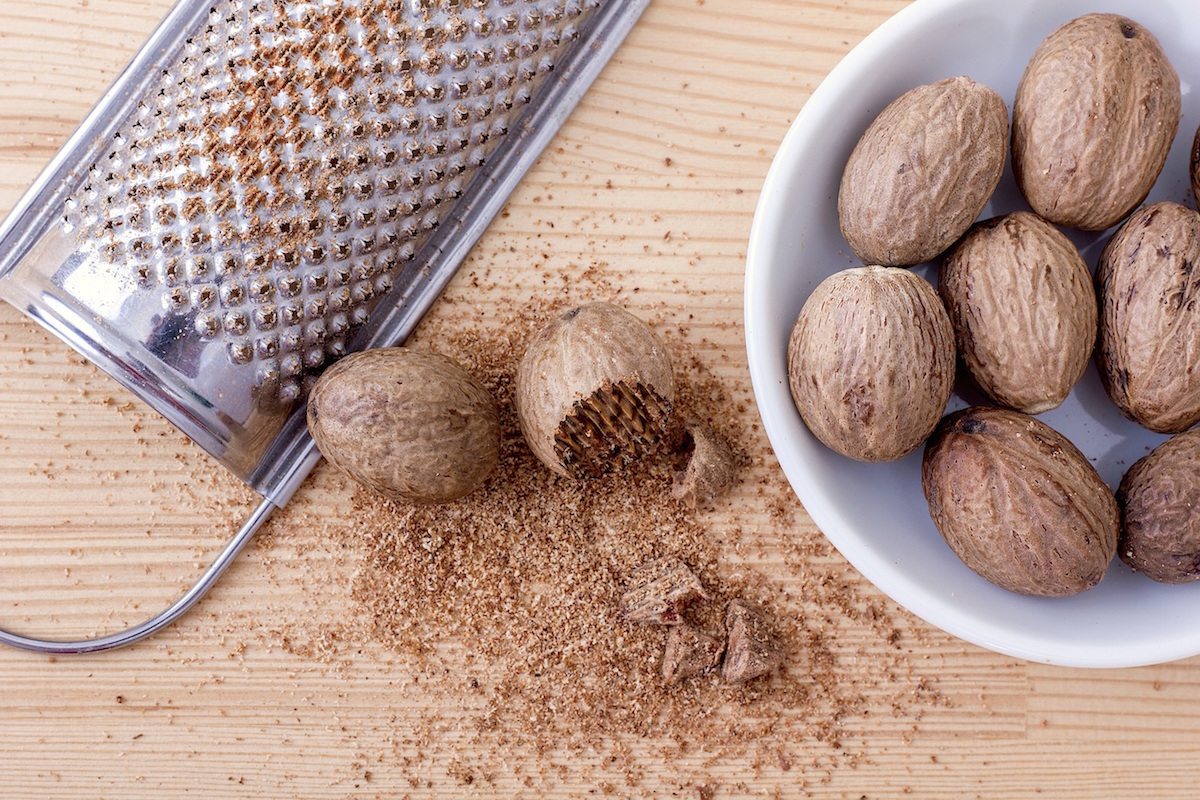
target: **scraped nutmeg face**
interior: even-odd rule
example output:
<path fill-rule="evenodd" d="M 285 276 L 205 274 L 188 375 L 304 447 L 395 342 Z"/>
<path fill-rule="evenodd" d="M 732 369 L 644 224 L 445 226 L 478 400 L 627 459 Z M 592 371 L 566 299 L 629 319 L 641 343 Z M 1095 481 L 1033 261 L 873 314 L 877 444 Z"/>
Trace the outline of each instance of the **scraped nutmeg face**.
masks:
<path fill-rule="evenodd" d="M 662 342 L 645 322 L 626 310 L 608 303 L 591 303 L 569 310 L 547 325 L 529 344 L 518 369 L 516 403 L 521 429 L 531 450 L 548 467 L 559 475 L 579 478 L 598 475 L 626 466 L 655 448 L 664 437 L 675 396 L 672 364 Z"/>
<path fill-rule="evenodd" d="M 559 462 L 575 477 L 599 476 L 616 467 L 623 467 L 651 451 L 664 436 L 672 404 L 652 388 L 640 382 L 619 381 L 598 388 L 591 396 L 580 399 L 561 422 L 554 436 L 554 449 Z"/>

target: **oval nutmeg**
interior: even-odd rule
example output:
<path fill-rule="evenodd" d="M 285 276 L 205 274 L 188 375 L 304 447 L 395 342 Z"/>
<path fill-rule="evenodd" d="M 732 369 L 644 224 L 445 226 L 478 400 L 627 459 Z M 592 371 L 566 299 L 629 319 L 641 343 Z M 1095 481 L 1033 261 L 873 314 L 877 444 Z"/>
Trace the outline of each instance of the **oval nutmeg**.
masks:
<path fill-rule="evenodd" d="M 1102 251 L 1095 278 L 1099 307 L 1097 359 L 1101 379 L 1111 399 L 1126 416 L 1153 431 L 1169 434 L 1184 431 L 1200 420 L 1200 268 L 1200 214 L 1177 203 L 1161 202 L 1139 209 L 1113 236 Z"/>
<path fill-rule="evenodd" d="M 1063 436 L 1035 418 L 1006 408 L 971 407 L 947 416 L 929 439 L 922 462 L 922 483 L 932 519 L 944 540 L 967 566 L 993 584 L 1020 594 L 1051 597 L 1073 595 L 1100 582 L 1117 550 L 1119 519 L 1117 500 L 1086 457 Z"/>
<path fill-rule="evenodd" d="M 792 396 L 804 422 L 818 439 L 835 451 L 858 461 L 895 461 L 916 449 L 935 427 L 945 408 L 954 384 L 955 358 L 952 327 L 941 301 L 929 282 L 906 269 L 872 266 L 843 270 L 823 280 L 806 301 L 791 332 L 788 353 L 788 372 Z"/>
<path fill-rule="evenodd" d="M 841 181 L 837 203 L 839 226 L 847 243 L 864 265 L 910 266 L 933 259 L 956 241 L 978 217 L 1000 181 L 1006 157 L 1009 130 L 1008 111 L 1002 98 L 993 90 L 966 77 L 955 77 L 911 89 L 888 105 L 869 126 L 849 156 Z"/>
<path fill-rule="evenodd" d="M 675 394 L 673 370 L 669 355 L 657 335 L 642 319 L 617 306 L 596 301 L 567 311 L 541 330 L 528 345 L 517 370 L 516 405 L 521 429 L 532 452 L 558 475 L 578 477 L 595 476 L 626 465 L 655 447 L 663 439 Z"/>
<path fill-rule="evenodd" d="M 1088 230 L 1102 230 L 1119 222 L 1145 199 L 1163 167 L 1180 122 L 1181 96 L 1179 77 L 1154 35 L 1136 22 L 1115 14 L 1090 14 L 1069 21 L 1048 35 L 1035 49 L 1019 81 L 1013 104 L 1012 151 L 1015 180 L 1034 211 L 1056 224 Z"/>
<path fill-rule="evenodd" d="M 975 225 L 944 259 L 939 276 L 939 291 L 954 327 L 959 355 L 985 394 L 1001 405 L 1033 415 L 1058 407 L 1084 373 L 1093 351 L 1097 328 L 1097 304 L 1090 271 L 1076 248 L 1060 230 L 1032 213 L 1020 211 Z"/>
<path fill-rule="evenodd" d="M 314 440 L 325 459 L 361 483 L 390 499 L 418 503 L 439 503 L 455 500 L 480 487 L 498 462 L 500 447 L 499 410 L 489 390 L 455 361 L 439 354 L 392 346 L 353 353 L 334 363 L 316 382 L 308 400 L 307 423 Z"/>
<path fill-rule="evenodd" d="M 1121 559 L 1133 569 L 1159 582 L 1184 583 L 1200 579 L 1200 428 L 1173 436 L 1134 464 L 1123 477 L 1117 495 L 1121 510 L 1121 537 L 1118 551 Z"/>

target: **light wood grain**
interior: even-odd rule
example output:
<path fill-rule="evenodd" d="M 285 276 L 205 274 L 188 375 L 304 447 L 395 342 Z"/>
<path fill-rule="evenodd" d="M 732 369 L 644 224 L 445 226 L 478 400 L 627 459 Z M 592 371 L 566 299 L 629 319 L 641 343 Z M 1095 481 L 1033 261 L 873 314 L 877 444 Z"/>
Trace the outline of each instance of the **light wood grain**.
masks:
<path fill-rule="evenodd" d="M 897 644 L 882 643 L 875 628 L 847 617 L 835 619 L 848 690 L 859 677 L 867 693 L 839 751 L 815 739 L 787 743 L 802 756 L 786 764 L 708 763 L 701 753 L 665 760 L 656 741 L 597 742 L 593 750 L 548 757 L 515 750 L 503 763 L 476 764 L 467 750 L 470 713 L 429 692 L 370 642 L 321 659 L 321 641 L 289 646 L 299 620 L 355 613 L 345 590 L 356 560 L 325 537 L 353 490 L 323 466 L 199 607 L 164 634 L 121 652 L 57 660 L 0 650 L 0 797 L 122 797 L 579 796 L 589 794 L 696 797 L 702 783 L 720 797 L 1195 797 L 1200 744 L 1200 660 L 1109 673 L 1053 668 L 1010 660 L 948 637 L 896 607 L 832 554 L 822 566 L 893 620 Z M 902 0 L 655 0 L 637 28 L 474 252 L 435 313 L 440 324 L 489 325 L 516 297 L 555 297 L 565 277 L 602 273 L 610 294 L 679 329 L 707 369 L 727 382 L 753 415 L 740 320 L 744 252 L 759 187 L 786 128 L 820 80 L 855 43 L 906 3 Z M 255 497 L 173 429 L 57 341 L 5 305 L 0 314 L 0 624 L 59 635 L 107 630 L 137 621 L 170 600 L 193 580 Z M 13 204 L 168 8 L 166 0 L 6 0 L 0 7 L 0 212 Z M 734 570 L 744 560 L 794 590 L 796 564 L 766 519 L 768 503 L 794 505 L 796 539 L 818 535 L 794 501 L 742 487 L 731 511 L 711 522 Z M 638 775 L 604 757 L 614 747 L 630 748 Z M 754 455 L 762 470 L 776 469 L 764 437 L 757 433 Z M 889 648 L 904 654 L 900 662 L 879 658 Z M 484 778 L 466 783 L 468 767 Z"/>

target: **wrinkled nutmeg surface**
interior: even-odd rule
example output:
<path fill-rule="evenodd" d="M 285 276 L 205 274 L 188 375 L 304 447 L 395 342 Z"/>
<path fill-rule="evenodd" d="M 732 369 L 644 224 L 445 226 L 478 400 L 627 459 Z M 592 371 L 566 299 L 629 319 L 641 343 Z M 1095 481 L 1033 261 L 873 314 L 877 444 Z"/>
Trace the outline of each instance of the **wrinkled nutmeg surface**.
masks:
<path fill-rule="evenodd" d="M 1144 200 L 1162 169 L 1180 122 L 1181 94 L 1179 78 L 1154 35 L 1134 21 L 1114 14 L 1089 14 L 1063 24 L 1041 42 L 1025 68 L 1014 98 L 1012 144 L 1014 175 L 1031 208 L 1053 223 L 1088 230 L 1102 230 L 1120 221 Z"/>
<path fill-rule="evenodd" d="M 1118 551 L 1122 560 L 1135 570 L 1157 581 L 1169 583 L 1185 583 L 1200 579 L 1200 428 L 1173 436 L 1134 464 L 1123 477 L 1117 495 L 1121 510 L 1122 532 Z"/>
<path fill-rule="evenodd" d="M 589 303 L 566 312 L 548 325 L 530 343 L 517 370 L 516 405 L 521 429 L 532 452 L 551 469 L 562 476 L 595 476 L 626 465 L 655 447 L 664 435 L 675 393 L 672 365 L 663 344 L 646 323 L 626 310 L 608 303 Z"/>
<path fill-rule="evenodd" d="M 939 291 L 954 327 L 959 355 L 982 390 L 997 403 L 1032 415 L 1058 407 L 1084 373 L 1093 351 L 1097 327 L 1097 305 L 1090 272 L 1075 246 L 1057 228 L 1032 213 L 1020 211 L 975 225 L 945 258 L 939 275 Z"/>
<path fill-rule="evenodd" d="M 1200 127 L 1198 127 L 1193 139 L 1192 149 L 1190 155 L 1190 184 L 1194 201 L 1200 202 Z"/>
<path fill-rule="evenodd" d="M 373 349 L 348 355 L 326 370 L 311 391 L 307 409 L 308 427 L 323 457 L 353 478 L 392 500 L 436 504 L 457 499 L 479 487 L 498 462 L 500 446 L 499 410 L 487 389 L 452 359 L 433 353 L 395 347 Z"/>
<path fill-rule="evenodd" d="M 839 227 L 848 244 L 864 265 L 909 266 L 931 260 L 955 242 L 979 215 L 998 184 L 1006 158 L 1009 130 L 1007 106 L 995 91 L 966 77 L 957 77 L 914 88 L 890 103 L 866 130 L 849 157 L 843 173 L 838 196 Z"/>
<path fill-rule="evenodd" d="M 948 545 L 968 567 L 994 584 L 1019 594 L 1054 597 L 1077 594 L 1100 582 L 1116 552 L 1119 533 L 1119 514 L 1116 499 L 1086 457 L 1062 435 L 1033 417 L 1009 409 L 973 407 L 946 416 L 927 444 L 922 465 L 922 484 L 933 521 Z"/>
<path fill-rule="evenodd" d="M 946 406 L 953 387 L 955 368 L 954 332 L 944 307 L 934 288 L 921 277 L 903 268 L 861 267 L 838 272 L 821 282 L 803 306 L 790 336 L 788 358 L 789 381 L 793 399 L 806 425 L 819 440 L 836 452 L 861 461 L 890 461 L 914 451 L 935 427 Z"/>
<path fill-rule="evenodd" d="M 1177 203 L 1160 202 L 1139 210 L 1113 235 L 1101 255 L 1095 278 L 1100 310 L 1097 358 L 1100 375 L 1110 398 L 1124 414 L 1150 430 L 1165 433 L 1182 432 L 1200 420 L 1200 260 L 1200 214 Z"/>

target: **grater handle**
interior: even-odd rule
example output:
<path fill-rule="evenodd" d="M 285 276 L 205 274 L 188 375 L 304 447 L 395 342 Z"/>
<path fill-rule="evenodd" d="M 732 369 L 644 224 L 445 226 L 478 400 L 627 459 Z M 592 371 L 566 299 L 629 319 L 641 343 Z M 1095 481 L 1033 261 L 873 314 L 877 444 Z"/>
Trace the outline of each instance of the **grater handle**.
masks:
<path fill-rule="evenodd" d="M 156 615 L 137 625 L 121 631 L 96 638 L 71 641 L 34 638 L 0 629 L 0 643 L 31 652 L 59 655 L 99 652 L 122 647 L 147 637 L 170 625 L 199 601 L 207 592 L 249 542 L 278 506 L 270 499 L 264 498 L 203 574 L 189 590 L 171 605 Z"/>

